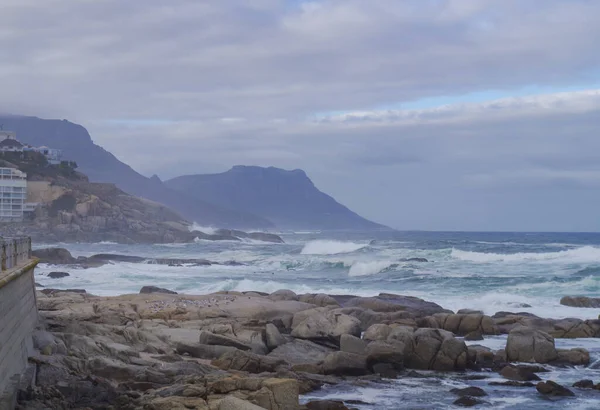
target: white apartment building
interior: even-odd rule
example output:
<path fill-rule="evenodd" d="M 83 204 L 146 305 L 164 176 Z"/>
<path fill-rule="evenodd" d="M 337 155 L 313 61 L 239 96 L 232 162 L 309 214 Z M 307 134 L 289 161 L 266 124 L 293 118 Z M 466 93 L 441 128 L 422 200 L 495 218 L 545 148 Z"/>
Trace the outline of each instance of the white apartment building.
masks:
<path fill-rule="evenodd" d="M 19 170 L 11 168 L 0 168 L 0 222 L 18 222 L 23 221 L 24 205 L 27 195 L 27 185 L 26 174 Z"/>

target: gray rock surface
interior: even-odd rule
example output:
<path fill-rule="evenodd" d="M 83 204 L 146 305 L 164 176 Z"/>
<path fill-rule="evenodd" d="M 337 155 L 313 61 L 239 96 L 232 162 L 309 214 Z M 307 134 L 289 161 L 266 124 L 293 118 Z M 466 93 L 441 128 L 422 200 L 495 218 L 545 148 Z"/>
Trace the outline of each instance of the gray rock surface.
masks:
<path fill-rule="evenodd" d="M 558 354 L 555 347 L 554 338 L 548 334 L 544 332 L 526 327 L 517 327 L 510 332 L 507 339 L 506 352 L 508 360 L 512 362 L 525 362 L 548 363 L 558 359 Z"/>

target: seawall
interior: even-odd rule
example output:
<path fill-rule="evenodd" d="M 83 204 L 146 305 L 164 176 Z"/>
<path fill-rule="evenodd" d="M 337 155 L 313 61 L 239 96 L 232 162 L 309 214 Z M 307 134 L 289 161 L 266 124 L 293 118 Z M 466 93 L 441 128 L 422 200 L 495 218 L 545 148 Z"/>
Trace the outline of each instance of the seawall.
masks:
<path fill-rule="evenodd" d="M 29 384 L 35 376 L 34 366 L 28 366 L 28 357 L 33 354 L 32 334 L 38 322 L 38 313 L 36 303 L 35 285 L 33 272 L 38 260 L 31 257 L 31 238 L 5 239 L 0 240 L 1 254 L 0 287 L 0 410 L 10 409 L 14 408 L 17 387 Z"/>

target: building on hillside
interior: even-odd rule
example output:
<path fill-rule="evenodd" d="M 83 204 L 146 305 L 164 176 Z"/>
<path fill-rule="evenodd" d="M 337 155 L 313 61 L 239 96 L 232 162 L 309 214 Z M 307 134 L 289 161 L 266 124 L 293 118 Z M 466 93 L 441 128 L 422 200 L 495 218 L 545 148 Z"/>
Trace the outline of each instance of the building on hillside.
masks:
<path fill-rule="evenodd" d="M 23 220 L 24 209 L 24 205 L 27 194 L 27 175 L 23 172 L 17 169 L 9 168 L 0 168 L 0 222 L 19 222 Z"/>
<path fill-rule="evenodd" d="M 3 152 L 23 152 L 24 150 L 24 145 L 17 140 L 11 138 L 7 138 L 1 141 L 0 142 L 0 151 Z"/>
<path fill-rule="evenodd" d="M 12 131 L 5 131 L 2 129 L 0 129 L 0 141 L 2 141 L 6 139 L 16 139 L 16 133 Z"/>
<path fill-rule="evenodd" d="M 37 148 L 33 148 L 33 150 L 42 154 L 47 158 L 48 162 L 54 165 L 57 165 L 61 163 L 62 157 L 62 150 L 50 148 L 45 146 L 44 146 Z"/>

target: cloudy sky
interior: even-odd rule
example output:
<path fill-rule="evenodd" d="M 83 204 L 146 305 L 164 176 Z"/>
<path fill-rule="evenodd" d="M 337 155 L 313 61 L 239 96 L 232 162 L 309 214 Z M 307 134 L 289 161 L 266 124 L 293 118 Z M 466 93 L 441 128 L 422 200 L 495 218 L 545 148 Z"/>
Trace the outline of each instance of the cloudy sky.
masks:
<path fill-rule="evenodd" d="M 600 219 L 600 0 L 231 0 L 209 1 L 195 0 L 1 0 L 3 21 L 0 27 L 0 111 L 51 118 L 65 118 L 85 125 L 97 142 L 147 176 L 156 173 L 164 179 L 182 174 L 224 171 L 236 163 L 306 169 L 318 187 L 365 216 L 400 229 L 457 230 L 536 230 L 599 231 Z"/>

